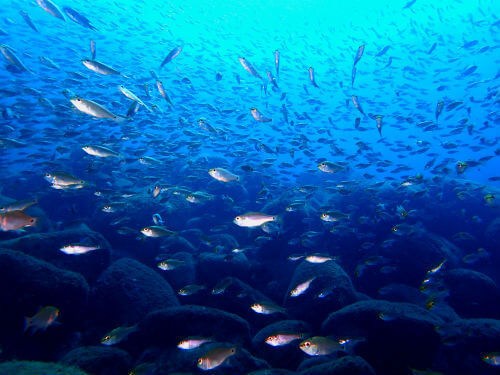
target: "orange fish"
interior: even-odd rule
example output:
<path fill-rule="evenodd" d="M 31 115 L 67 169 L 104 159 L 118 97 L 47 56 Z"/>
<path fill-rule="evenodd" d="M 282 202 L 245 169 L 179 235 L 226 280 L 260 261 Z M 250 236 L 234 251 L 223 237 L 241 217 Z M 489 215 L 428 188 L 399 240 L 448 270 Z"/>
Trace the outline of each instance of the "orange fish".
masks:
<path fill-rule="evenodd" d="M 51 325 L 55 323 L 55 319 L 56 320 L 60 313 L 59 309 L 55 307 L 51 306 L 44 307 L 37 313 L 32 317 L 25 317 L 25 326 L 24 333 L 31 328 L 33 333 L 40 329 L 44 331 Z"/>
<path fill-rule="evenodd" d="M 37 218 L 26 215 L 23 211 L 15 210 L 16 211 L 11 211 L 0 214 L 0 229 L 4 231 L 17 230 L 28 226 L 32 226 L 36 225 Z"/>

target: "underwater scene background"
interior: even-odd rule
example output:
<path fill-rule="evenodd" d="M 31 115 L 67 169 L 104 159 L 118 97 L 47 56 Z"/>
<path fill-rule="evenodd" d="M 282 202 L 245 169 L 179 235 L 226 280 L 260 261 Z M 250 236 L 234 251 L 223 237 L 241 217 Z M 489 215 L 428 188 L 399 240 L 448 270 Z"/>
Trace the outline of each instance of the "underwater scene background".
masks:
<path fill-rule="evenodd" d="M 500 374 L 500 130 L 500 3 L 494 0 L 433 2 L 429 0 L 391 1 L 262 0 L 206 1 L 19 1 L 3 0 L 0 12 L 0 374 L 269 374 L 273 375 L 354 374 L 400 375 L 415 374 L 477 375 Z"/>

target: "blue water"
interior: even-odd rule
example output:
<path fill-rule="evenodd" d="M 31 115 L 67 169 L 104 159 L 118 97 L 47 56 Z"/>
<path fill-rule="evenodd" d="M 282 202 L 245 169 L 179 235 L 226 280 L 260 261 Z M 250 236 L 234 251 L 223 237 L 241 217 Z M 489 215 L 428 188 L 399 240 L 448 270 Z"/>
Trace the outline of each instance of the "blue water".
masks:
<path fill-rule="evenodd" d="M 298 340 L 274 352 L 256 334 L 267 325 L 285 320 L 301 320 L 311 328 L 303 338 L 322 336 L 335 340 L 347 335 L 359 344 L 322 356 L 313 356 L 315 366 L 345 356 L 360 356 L 376 374 L 408 374 L 431 369 L 446 374 L 491 374 L 500 372 L 492 357 L 500 361 L 500 341 L 487 335 L 500 327 L 499 256 L 500 120 L 500 3 L 493 1 L 265 1 L 77 1 L 57 4 L 65 20 L 55 17 L 35 2 L 5 1 L 0 11 L 0 43 L 18 58 L 14 61 L 4 52 L 0 58 L 0 201 L 3 207 L 17 200 L 36 199 L 36 204 L 16 211 L 15 218 L 1 212 L 0 246 L 82 275 L 88 285 L 84 309 L 64 311 L 64 287 L 51 295 L 29 276 L 30 268 L 19 279 L 6 272 L 4 285 L 16 285 L 16 298 L 4 290 L 0 297 L 10 307 L 2 319 L 9 328 L 0 336 L 0 361 L 31 360 L 60 363 L 74 349 L 100 345 L 99 338 L 116 327 L 138 325 L 137 331 L 116 345 L 128 353 L 121 369 L 110 369 L 96 359 L 96 368 L 77 362 L 88 373 L 124 374 L 142 363 L 152 363 L 145 373 L 202 372 L 195 361 L 209 352 L 202 347 L 188 355 L 174 346 L 182 337 L 210 335 L 224 347 L 234 344 L 238 351 L 212 373 L 246 373 L 263 368 L 284 368 L 296 374 L 325 373 L 325 368 L 309 370 Z M 113 266 L 124 257 L 137 260 L 177 290 L 187 284 L 204 285 L 202 293 L 187 297 L 173 295 L 166 305 L 117 297 L 116 310 L 104 313 L 102 290 Z M 249 325 L 248 337 L 224 339 L 224 332 L 168 332 L 164 342 L 148 341 L 149 314 L 178 304 L 211 307 L 241 316 Z M 61 312 L 60 323 L 35 332 L 22 333 L 22 317 L 35 315 L 42 306 L 56 306 Z M 379 306 L 359 316 L 348 308 L 375 298 L 419 307 L 415 324 L 405 306 L 391 312 Z M 112 113 L 113 120 L 82 112 L 69 101 L 77 97 L 97 103 Z M 234 217 L 256 211 L 272 217 L 269 224 L 247 228 L 235 225 Z M 52 186 L 43 175 L 64 172 L 84 182 L 76 188 Z M 249 306 L 263 298 L 287 309 L 262 319 Z M 219 297 L 210 291 L 225 276 L 249 284 Z M 172 235 L 153 239 L 142 234 L 140 229 L 152 225 L 156 213 Z M 96 46 L 95 60 L 122 74 L 104 75 L 85 67 L 81 59 L 91 59 L 91 40 Z M 60 248 L 71 243 L 96 244 L 101 248 L 82 255 L 61 254 Z M 223 168 L 238 176 L 238 181 L 218 182 L 207 173 L 212 168 Z M 290 260 L 290 255 L 319 254 L 334 258 L 321 264 Z M 103 146 L 117 154 L 103 159 L 83 152 L 83 145 Z M 297 282 L 313 278 L 310 290 L 295 301 L 289 294 Z M 338 318 L 342 328 L 332 329 L 325 319 L 345 308 L 354 323 Z M 181 270 L 161 271 L 159 260 L 184 258 Z M 121 84 L 140 99 L 135 116 L 126 116 L 134 102 L 118 91 Z M 89 19 L 92 28 L 76 23 L 63 11 L 66 6 Z M 37 218 L 37 225 L 12 224 L 26 215 Z M 140 317 L 125 314 L 127 304 L 137 304 Z M 245 70 L 238 58 L 245 57 L 259 77 Z M 474 336 L 470 325 L 487 323 L 491 325 Z M 165 57 L 177 46 L 182 51 L 161 67 Z M 335 166 L 335 173 L 327 173 L 318 166 L 325 161 Z M 266 361 L 266 365 L 250 365 L 249 353 Z M 157 79 L 162 82 L 171 104 L 158 92 Z M 269 121 L 257 121 L 251 113 L 254 107 Z M 203 325 L 203 318 L 195 323 L 180 319 L 179 325 Z M 339 216 L 333 222 L 322 219 L 324 212 Z M 55 68 L 42 64 L 41 57 L 53 60 Z M 33 30 L 20 12 L 25 11 L 37 31 Z M 361 58 L 354 63 L 359 46 L 365 46 Z M 333 261 L 341 267 L 340 271 L 327 268 Z M 275 51 L 279 51 L 279 75 L 275 63 Z M 378 132 L 376 116 L 382 116 L 382 128 Z M 343 274 L 352 286 L 344 291 Z M 193 194 L 202 198 L 196 203 L 188 201 Z M 386 363 L 392 357 L 403 358 L 390 365 Z M 356 95 L 363 113 L 352 102 Z M 356 326 L 356 319 L 372 323 Z M 314 68 L 314 83 L 307 70 Z M 6 259 L 3 268 L 14 267 Z M 143 279 L 130 274 L 132 282 Z M 146 165 L 138 159 L 152 158 Z"/>

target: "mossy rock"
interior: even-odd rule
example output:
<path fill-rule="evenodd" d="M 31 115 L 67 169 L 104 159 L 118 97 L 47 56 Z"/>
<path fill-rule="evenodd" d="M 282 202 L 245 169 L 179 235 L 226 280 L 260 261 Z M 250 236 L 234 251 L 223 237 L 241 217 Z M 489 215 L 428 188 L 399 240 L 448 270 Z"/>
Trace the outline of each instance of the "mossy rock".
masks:
<path fill-rule="evenodd" d="M 0 375 L 71 375 L 88 375 L 85 372 L 77 368 L 58 364 L 56 363 L 51 363 L 31 361 L 14 361 L 8 362 L 0 363 Z"/>

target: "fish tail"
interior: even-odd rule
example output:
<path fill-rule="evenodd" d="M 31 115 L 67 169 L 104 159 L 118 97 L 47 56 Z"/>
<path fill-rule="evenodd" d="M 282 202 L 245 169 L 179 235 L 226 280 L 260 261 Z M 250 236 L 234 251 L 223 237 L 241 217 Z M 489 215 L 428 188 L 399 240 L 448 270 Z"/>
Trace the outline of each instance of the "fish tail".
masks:
<path fill-rule="evenodd" d="M 24 317 L 24 326 L 23 333 L 25 333 L 30 329 L 31 325 L 31 318 L 29 317 Z"/>

